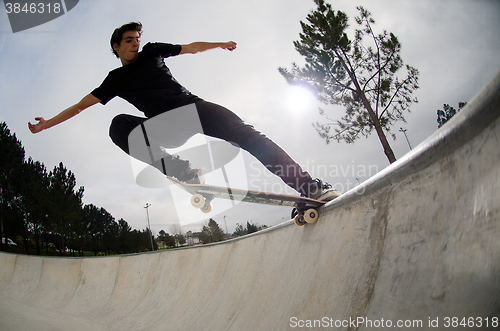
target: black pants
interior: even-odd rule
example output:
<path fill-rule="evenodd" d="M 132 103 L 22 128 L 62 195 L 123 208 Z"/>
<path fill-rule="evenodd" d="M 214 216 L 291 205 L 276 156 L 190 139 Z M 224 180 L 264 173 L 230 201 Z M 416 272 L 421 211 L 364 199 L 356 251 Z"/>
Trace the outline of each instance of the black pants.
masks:
<path fill-rule="evenodd" d="M 308 188 L 313 181 L 308 173 L 303 170 L 284 150 L 252 126 L 247 124 L 231 111 L 219 105 L 204 101 L 197 101 L 196 107 L 203 131 L 205 135 L 225 140 L 242 148 L 259 160 L 266 168 L 279 177 L 288 185 L 300 193 L 307 195 Z M 140 125 L 151 119 L 122 114 L 116 116 L 111 123 L 109 134 L 113 142 L 130 156 L 128 135 Z M 166 169 L 166 174 L 175 173 L 180 161 L 170 156 L 166 156 L 162 165 L 153 165 L 161 170 L 163 165 Z M 140 160 L 149 163 L 148 160 Z"/>

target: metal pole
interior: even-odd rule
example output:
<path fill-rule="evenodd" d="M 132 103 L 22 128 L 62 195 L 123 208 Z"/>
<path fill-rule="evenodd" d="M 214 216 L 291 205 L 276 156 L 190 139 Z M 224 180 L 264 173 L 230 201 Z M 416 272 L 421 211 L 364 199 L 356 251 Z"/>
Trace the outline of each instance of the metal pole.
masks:
<path fill-rule="evenodd" d="M 223 217 L 224 219 L 226 231 L 227 232 L 225 233 L 229 235 L 227 226 L 226 219 L 227 216 L 225 214 Z"/>
<path fill-rule="evenodd" d="M 152 205 L 148 203 L 146 203 L 146 206 L 144 208 L 146 209 L 147 213 L 148 228 L 152 251 L 154 251 L 153 241 L 152 238 L 152 234 L 150 224 L 148 208 Z"/>
<path fill-rule="evenodd" d="M 406 134 L 407 129 L 400 128 L 400 130 L 399 131 L 404 133 L 406 139 L 409 146 L 410 150 L 412 150 L 412 148 L 408 138 Z"/>

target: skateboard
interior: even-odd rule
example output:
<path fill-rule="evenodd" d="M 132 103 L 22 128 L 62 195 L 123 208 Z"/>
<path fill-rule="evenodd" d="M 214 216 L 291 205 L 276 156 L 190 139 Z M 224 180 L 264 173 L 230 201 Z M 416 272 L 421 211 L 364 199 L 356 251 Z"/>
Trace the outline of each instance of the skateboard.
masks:
<path fill-rule="evenodd" d="M 303 197 L 255 191 L 203 184 L 189 184 L 178 180 L 172 177 L 166 177 L 179 187 L 192 195 L 191 200 L 191 204 L 205 213 L 211 212 L 212 208 L 210 202 L 216 198 L 253 203 L 271 205 L 293 207 L 292 215 L 295 225 L 302 226 L 308 223 L 315 223 L 318 219 L 319 215 L 317 208 L 325 204 L 326 202 Z"/>

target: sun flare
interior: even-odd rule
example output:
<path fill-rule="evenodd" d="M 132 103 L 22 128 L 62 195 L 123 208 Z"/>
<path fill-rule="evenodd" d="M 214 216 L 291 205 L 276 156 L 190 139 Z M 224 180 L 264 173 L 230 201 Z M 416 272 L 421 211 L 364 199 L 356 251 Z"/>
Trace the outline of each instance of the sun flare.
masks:
<path fill-rule="evenodd" d="M 315 98 L 313 94 L 305 88 L 297 86 L 289 86 L 286 96 L 286 102 L 287 108 L 296 113 L 301 113 L 309 109 L 313 106 L 315 102 Z"/>

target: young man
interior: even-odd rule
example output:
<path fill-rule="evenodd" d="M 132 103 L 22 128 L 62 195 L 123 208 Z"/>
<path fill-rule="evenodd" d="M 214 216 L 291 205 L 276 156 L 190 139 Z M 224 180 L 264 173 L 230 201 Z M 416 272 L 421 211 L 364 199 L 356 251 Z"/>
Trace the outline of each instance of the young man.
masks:
<path fill-rule="evenodd" d="M 193 54 L 217 48 L 233 51 L 238 45 L 233 41 L 217 43 L 198 42 L 182 45 L 175 45 L 163 43 L 148 43 L 139 51 L 140 39 L 142 32 L 142 24 L 133 22 L 124 25 L 114 31 L 110 42 L 113 53 L 121 60 L 122 66 L 110 72 L 101 85 L 76 104 L 68 108 L 49 120 L 40 117 L 34 118 L 39 122 L 35 124 L 28 123 L 29 129 L 36 133 L 65 121 L 98 102 L 104 105 L 114 97 L 119 96 L 136 106 L 147 117 L 139 117 L 122 114 L 115 117 L 110 125 L 110 136 L 113 142 L 129 155 L 129 134 L 136 128 L 164 113 L 188 105 L 195 105 L 198 117 L 205 135 L 222 139 L 239 146 L 254 156 L 266 167 L 303 196 L 324 200 L 330 200 L 340 195 L 338 191 L 332 189 L 330 185 L 317 179 L 313 179 L 277 145 L 250 125 L 246 124 L 236 115 L 224 107 L 205 101 L 191 93 L 177 82 L 164 62 L 164 58 L 185 54 Z M 152 164 L 165 174 L 187 182 L 199 182 L 200 170 L 190 166 L 189 162 L 165 153 L 160 164 Z"/>

